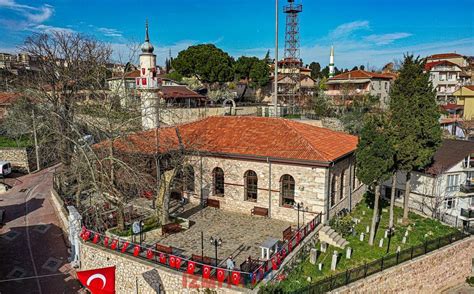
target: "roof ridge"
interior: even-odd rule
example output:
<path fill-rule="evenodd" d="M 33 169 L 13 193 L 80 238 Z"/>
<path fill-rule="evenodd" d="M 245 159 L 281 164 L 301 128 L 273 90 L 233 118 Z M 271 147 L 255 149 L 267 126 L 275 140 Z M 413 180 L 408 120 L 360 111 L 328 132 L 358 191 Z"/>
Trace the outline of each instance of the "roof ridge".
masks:
<path fill-rule="evenodd" d="M 284 119 L 282 119 L 283 123 L 292 131 L 298 135 L 310 148 L 320 156 L 325 159 L 325 160 L 330 161 L 328 158 L 328 154 L 327 154 L 316 149 L 316 147 L 311 144 L 300 132 L 300 131 L 295 128 L 291 125 L 289 124 L 290 120 Z M 296 123 L 292 121 L 290 121 L 293 123 Z M 315 126 L 313 126 L 316 128 L 319 128 Z"/>

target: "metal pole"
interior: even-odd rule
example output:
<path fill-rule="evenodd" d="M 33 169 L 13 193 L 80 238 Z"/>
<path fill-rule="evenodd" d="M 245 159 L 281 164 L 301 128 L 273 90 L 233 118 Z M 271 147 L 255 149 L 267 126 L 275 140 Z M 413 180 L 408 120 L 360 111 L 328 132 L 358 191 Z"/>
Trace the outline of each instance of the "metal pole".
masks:
<path fill-rule="evenodd" d="M 204 256 L 203 251 L 204 247 L 203 232 L 202 230 L 201 232 L 201 258 L 205 257 Z"/>
<path fill-rule="evenodd" d="M 297 203 L 297 210 L 298 222 L 298 226 L 297 227 L 299 231 L 300 228 L 299 221 L 299 217 L 300 205 L 301 204 Z"/>
<path fill-rule="evenodd" d="M 277 103 L 278 105 L 278 35 L 279 27 L 278 22 L 279 24 L 278 17 L 279 9 L 278 0 L 275 0 L 275 63 L 274 84 L 274 97 L 273 101 L 274 105 L 274 116 L 277 117 L 278 108 Z"/>
<path fill-rule="evenodd" d="M 267 159 L 269 166 L 269 188 L 268 186 L 269 192 L 269 202 L 268 217 L 271 218 L 271 199 L 272 194 L 271 187 L 272 183 L 271 178 L 272 180 L 272 176 L 271 161 L 270 163 L 268 156 Z"/>
<path fill-rule="evenodd" d="M 215 265 L 217 268 L 218 264 L 218 260 L 217 257 L 218 259 L 217 250 L 217 240 L 214 241 L 215 249 Z"/>

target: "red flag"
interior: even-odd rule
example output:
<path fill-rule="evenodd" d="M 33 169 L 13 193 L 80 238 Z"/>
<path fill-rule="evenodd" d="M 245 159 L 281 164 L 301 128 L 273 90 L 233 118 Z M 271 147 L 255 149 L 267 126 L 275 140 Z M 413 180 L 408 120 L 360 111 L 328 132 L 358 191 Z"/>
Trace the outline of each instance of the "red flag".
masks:
<path fill-rule="evenodd" d="M 129 245 L 129 242 L 127 241 L 124 243 L 123 243 L 121 251 L 123 253 L 126 251 Z"/>
<path fill-rule="evenodd" d="M 172 268 L 174 268 L 176 263 L 176 257 L 174 256 L 170 256 L 169 259 L 169 266 Z"/>
<path fill-rule="evenodd" d="M 277 262 L 276 257 L 273 257 L 271 260 L 272 264 L 272 268 L 273 270 L 277 270 L 278 269 L 278 265 Z"/>
<path fill-rule="evenodd" d="M 210 278 L 210 275 L 211 271 L 209 266 L 205 265 L 203 265 L 202 272 L 203 278 L 208 279 Z"/>
<path fill-rule="evenodd" d="M 110 294 L 115 293 L 115 266 L 112 267 L 104 268 L 82 271 L 77 271 L 77 276 L 81 283 L 90 290 L 92 294 Z"/>
<path fill-rule="evenodd" d="M 148 259 L 152 259 L 153 257 L 153 251 L 150 249 L 148 249 L 146 255 Z"/>
<path fill-rule="evenodd" d="M 91 241 L 95 244 L 97 244 L 99 240 L 100 237 L 99 234 L 96 233 L 94 236 L 93 241 Z"/>
<path fill-rule="evenodd" d="M 219 282 L 223 282 L 225 279 L 225 273 L 224 269 L 220 268 L 218 268 L 217 271 L 217 279 Z"/>
<path fill-rule="evenodd" d="M 296 244 L 299 244 L 301 240 L 301 231 L 298 231 L 296 235 L 296 241 L 297 239 Z"/>
<path fill-rule="evenodd" d="M 190 274 L 194 274 L 195 268 L 195 262 L 192 261 L 188 261 L 187 268 L 187 273 Z"/>
<path fill-rule="evenodd" d="M 180 269 L 181 265 L 181 259 L 180 257 L 176 257 L 175 262 L 175 267 L 178 269 Z"/>
<path fill-rule="evenodd" d="M 160 263 L 161 263 L 165 264 L 166 262 L 166 257 L 164 253 L 160 253 L 160 258 L 159 256 Z"/>
<path fill-rule="evenodd" d="M 251 276 L 251 282 L 254 286 L 257 280 L 257 273 L 255 272 L 250 274 Z"/>
<path fill-rule="evenodd" d="M 238 272 L 234 271 L 233 273 L 232 271 L 232 276 L 231 280 L 234 285 L 236 285 L 240 284 L 240 272 Z"/>
<path fill-rule="evenodd" d="M 140 252 L 140 247 L 139 245 L 135 245 L 133 254 L 134 256 L 138 256 Z"/>
<path fill-rule="evenodd" d="M 310 230 L 313 231 L 315 226 L 314 221 L 311 221 L 310 224 Z"/>
<path fill-rule="evenodd" d="M 290 240 L 288 244 L 288 252 L 291 252 L 292 250 L 292 240 Z"/>
<path fill-rule="evenodd" d="M 109 238 L 107 235 L 104 239 L 104 246 L 107 247 L 108 247 L 109 239 Z"/>
<path fill-rule="evenodd" d="M 111 244 L 111 248 L 112 250 L 116 250 L 116 249 L 118 245 L 118 240 L 113 240 Z"/>
<path fill-rule="evenodd" d="M 284 259 L 286 255 L 286 249 L 282 249 L 281 254 Z"/>
<path fill-rule="evenodd" d="M 85 226 L 82 226 L 81 230 L 80 237 L 83 238 L 83 236 L 86 231 L 87 230 Z"/>
<path fill-rule="evenodd" d="M 87 231 L 83 233 L 82 237 L 84 241 L 85 241 L 89 240 L 91 233 L 90 231 Z"/>

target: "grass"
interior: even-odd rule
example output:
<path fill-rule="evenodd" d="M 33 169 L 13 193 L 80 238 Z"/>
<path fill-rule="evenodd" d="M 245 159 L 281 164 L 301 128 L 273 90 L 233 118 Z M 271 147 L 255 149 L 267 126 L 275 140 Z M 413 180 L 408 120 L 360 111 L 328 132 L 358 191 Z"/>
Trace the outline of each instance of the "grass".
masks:
<path fill-rule="evenodd" d="M 33 145 L 32 141 L 27 137 L 21 137 L 21 138 L 17 140 L 9 138 L 10 137 L 0 136 L 0 148 L 3 147 L 16 147 L 20 148 L 25 147 L 29 147 Z"/>
<path fill-rule="evenodd" d="M 144 223 L 143 232 L 147 232 L 161 227 L 160 221 L 155 217 L 151 217 L 144 221 Z M 125 237 L 132 236 L 132 227 L 130 226 L 129 228 L 123 231 L 118 230 L 118 228 L 114 228 L 110 230 L 110 233 L 121 237 Z"/>
<path fill-rule="evenodd" d="M 357 233 L 356 237 L 352 235 L 345 237 L 352 249 L 352 259 L 345 259 L 345 250 L 328 245 L 328 250 L 324 253 L 319 252 L 320 244 L 317 244 L 318 254 L 316 265 L 311 264 L 308 259 L 305 260 L 292 271 L 285 280 L 280 283 L 280 287 L 284 292 L 293 291 L 301 288 L 330 276 L 381 258 L 387 254 L 387 244 L 388 238 L 384 240 L 383 247 L 379 248 L 379 240 L 384 237 L 384 231 L 388 228 L 389 216 L 389 211 L 388 204 L 383 200 L 382 207 L 381 219 L 377 229 L 373 247 L 368 244 L 369 234 L 366 234 L 366 226 L 370 226 L 373 213 L 373 209 L 371 208 L 370 197 L 366 197 L 350 214 L 353 218 L 357 218 L 361 220 L 355 227 Z M 395 207 L 394 211 L 395 229 L 395 233 L 391 240 L 389 254 L 396 253 L 397 247 L 400 246 L 401 250 L 422 244 L 427 240 L 435 239 L 456 232 L 455 228 L 446 226 L 435 220 L 423 217 L 413 213 L 409 213 L 409 223 L 405 225 L 400 224 L 396 221 L 403 216 L 403 209 Z M 332 257 L 334 251 L 339 252 L 339 259 L 336 270 L 331 272 L 330 268 Z M 408 229 L 409 233 L 406 244 L 402 243 L 403 236 Z M 359 236 L 362 231 L 365 235 L 364 241 L 359 241 Z M 319 272 L 317 264 L 323 262 L 323 270 Z M 307 281 L 310 276 L 311 282 Z"/>

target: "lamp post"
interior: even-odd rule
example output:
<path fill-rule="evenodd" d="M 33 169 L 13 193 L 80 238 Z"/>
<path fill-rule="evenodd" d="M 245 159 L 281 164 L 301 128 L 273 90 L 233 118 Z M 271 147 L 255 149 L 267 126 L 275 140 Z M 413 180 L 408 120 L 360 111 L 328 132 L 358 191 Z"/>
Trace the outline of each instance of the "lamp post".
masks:
<path fill-rule="evenodd" d="M 140 222 L 140 245 L 142 245 L 143 239 L 143 234 L 144 222 L 142 219 Z"/>
<path fill-rule="evenodd" d="M 215 238 L 211 236 L 210 241 L 211 245 L 214 245 L 215 249 L 215 264 L 216 268 L 218 264 L 217 257 L 218 259 L 217 248 L 219 246 L 221 246 L 222 242 L 221 238 Z"/>
<path fill-rule="evenodd" d="M 303 215 L 302 214 L 303 220 L 303 225 L 304 223 L 304 213 L 305 211 L 303 202 L 299 203 L 300 202 L 296 203 L 296 206 L 298 218 L 297 222 L 298 224 L 297 228 L 299 231 L 300 227 L 299 216 L 300 211 L 302 211 Z"/>

